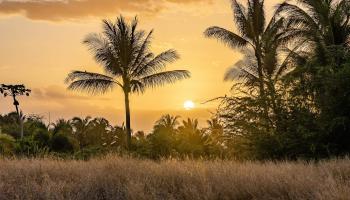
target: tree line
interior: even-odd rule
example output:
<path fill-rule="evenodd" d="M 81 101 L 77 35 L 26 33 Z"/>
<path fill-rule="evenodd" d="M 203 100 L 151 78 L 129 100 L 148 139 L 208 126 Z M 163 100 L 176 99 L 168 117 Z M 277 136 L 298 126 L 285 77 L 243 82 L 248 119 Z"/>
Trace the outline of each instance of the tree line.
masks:
<path fill-rule="evenodd" d="M 155 124 L 151 133 L 145 133 L 141 131 L 132 133 L 131 142 L 132 146 L 128 147 L 127 140 L 127 131 L 125 126 L 113 126 L 105 118 L 95 118 L 87 117 L 83 118 L 75 117 L 68 120 L 60 119 L 48 126 L 44 123 L 41 117 L 34 115 L 26 117 L 24 123 L 24 136 L 22 139 L 19 133 L 20 125 L 17 119 L 17 114 L 15 112 L 5 115 L 0 115 L 0 154 L 7 156 L 24 156 L 33 157 L 53 155 L 71 158 L 84 159 L 109 153 L 126 154 L 142 158 L 160 159 L 172 157 L 183 158 L 187 157 L 196 158 L 205 158 L 227 157 L 225 150 L 223 128 L 216 119 L 208 120 L 207 127 L 201 129 L 198 125 L 198 120 L 194 119 L 180 120 L 180 116 L 163 115 Z"/>

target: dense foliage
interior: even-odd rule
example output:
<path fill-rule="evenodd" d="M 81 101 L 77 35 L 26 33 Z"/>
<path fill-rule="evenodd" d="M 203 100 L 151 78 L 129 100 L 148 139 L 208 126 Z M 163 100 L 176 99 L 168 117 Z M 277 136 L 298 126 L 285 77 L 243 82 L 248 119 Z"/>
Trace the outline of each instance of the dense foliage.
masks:
<path fill-rule="evenodd" d="M 245 57 L 226 73 L 226 80 L 236 80 L 233 89 L 236 93 L 230 97 L 223 98 L 218 116 L 224 124 L 225 134 L 229 137 L 228 144 L 230 150 L 237 158 L 275 159 L 320 158 L 350 154 L 350 89 L 349 85 L 350 77 L 350 22 L 349 1 L 321 0 L 296 0 L 300 4 L 281 3 L 269 23 L 265 22 L 264 1 L 260 0 L 249 0 L 246 8 L 234 0 L 232 4 L 235 20 L 240 34 L 234 33 L 222 28 L 214 27 L 209 28 L 205 33 L 208 37 L 217 38 L 232 47 L 242 49 Z"/>
<path fill-rule="evenodd" d="M 133 133 L 131 150 L 127 148 L 126 131 L 125 126 L 112 126 L 105 118 L 95 118 L 87 117 L 83 119 L 76 117 L 72 119 L 68 120 L 61 119 L 47 127 L 39 116 L 30 116 L 24 122 L 24 138 L 21 139 L 18 134 L 14 131 L 19 129 L 17 121 L 13 112 L 0 117 L 0 125 L 2 133 L 0 136 L 0 150 L 3 155 L 9 156 L 13 155 L 24 156 L 41 156 L 54 155 L 73 158 L 84 159 L 97 155 L 102 155 L 108 153 L 128 154 L 139 157 L 145 157 L 155 159 L 171 157 L 177 157 L 181 158 L 190 157 L 196 158 L 203 157 L 226 157 L 225 152 L 223 136 L 223 127 L 214 119 L 208 122 L 208 127 L 203 129 L 199 129 L 197 120 L 190 119 L 180 122 L 179 117 L 166 115 L 157 121 L 151 133 L 137 132 Z"/>

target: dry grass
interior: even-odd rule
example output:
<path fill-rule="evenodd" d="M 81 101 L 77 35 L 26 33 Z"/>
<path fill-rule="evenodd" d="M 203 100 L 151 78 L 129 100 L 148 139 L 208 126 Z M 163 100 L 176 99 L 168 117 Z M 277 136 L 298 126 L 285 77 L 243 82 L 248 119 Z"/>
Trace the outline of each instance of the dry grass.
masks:
<path fill-rule="evenodd" d="M 309 164 L 301 162 L 293 163 L 289 162 L 277 163 L 256 163 L 252 162 L 240 163 L 228 161 L 179 161 L 173 160 L 158 162 L 131 159 L 110 156 L 101 159 L 86 161 L 68 161 L 48 159 L 36 160 L 25 159 L 17 160 L 0 160 L 0 199 L 138 199 L 266 199 L 333 199 L 350 199 L 350 160 L 346 159 L 321 162 L 317 164 Z"/>

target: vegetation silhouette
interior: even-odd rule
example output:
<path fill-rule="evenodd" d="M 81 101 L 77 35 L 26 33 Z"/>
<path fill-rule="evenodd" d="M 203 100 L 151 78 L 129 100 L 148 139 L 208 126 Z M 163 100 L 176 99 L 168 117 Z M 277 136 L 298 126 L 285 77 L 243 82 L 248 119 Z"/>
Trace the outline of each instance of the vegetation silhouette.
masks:
<path fill-rule="evenodd" d="M 77 117 L 70 119 L 60 119 L 46 126 L 42 117 L 35 115 L 22 115 L 16 96 L 31 93 L 22 85 L 16 86 L 0 85 L 0 92 L 6 96 L 12 96 L 17 113 L 0 114 L 0 156 L 12 159 L 0 159 L 0 196 L 5 199 L 46 199 L 50 196 L 56 199 L 251 199 L 349 199 L 350 191 L 349 159 L 350 147 L 350 0 L 303 0 L 287 1 L 277 5 L 272 17 L 268 22 L 265 12 L 265 0 L 246 0 L 246 7 L 235 0 L 231 0 L 237 33 L 215 26 L 208 28 L 204 33 L 206 37 L 218 39 L 231 48 L 241 51 L 244 57 L 226 72 L 224 80 L 233 82 L 232 94 L 214 99 L 220 101 L 217 111 L 204 127 L 200 127 L 197 119 L 183 119 L 179 116 L 165 115 L 155 122 L 152 130 L 148 132 L 138 131 L 131 134 L 129 99 L 132 93 L 142 93 L 147 89 L 190 77 L 189 72 L 184 70 L 165 71 L 166 65 L 175 61 L 179 57 L 175 50 L 169 50 L 155 56 L 150 50 L 152 31 L 148 33 L 137 29 L 138 23 L 136 17 L 129 25 L 121 15 L 115 23 L 103 20 L 103 34 L 90 34 L 84 41 L 92 51 L 97 62 L 103 66 L 105 74 L 82 71 L 73 71 L 67 76 L 68 89 L 86 91 L 92 94 L 101 94 L 118 87 L 122 89 L 125 97 L 126 125 L 113 125 L 105 118 Z M 20 157 L 35 158 L 41 159 L 16 159 Z"/>
<path fill-rule="evenodd" d="M 129 97 L 131 93 L 143 93 L 148 88 L 152 88 L 157 86 L 161 86 L 167 83 L 173 83 L 178 80 L 184 79 L 190 77 L 190 73 L 185 70 L 179 70 L 165 71 L 166 65 L 175 61 L 180 57 L 175 50 L 168 50 L 155 56 L 150 50 L 150 46 L 153 30 L 147 33 L 142 30 L 137 30 L 138 24 L 136 16 L 129 25 L 122 16 L 120 16 L 115 23 L 105 20 L 103 22 L 103 34 L 89 34 L 84 41 L 93 53 L 96 61 L 101 64 L 106 74 L 101 74 L 83 71 L 72 71 L 65 80 L 69 85 L 68 89 L 73 90 L 79 90 L 86 91 L 92 94 L 105 93 L 117 86 L 119 86 L 123 91 L 125 99 L 126 128 L 127 134 L 127 142 L 129 149 L 131 146 L 131 135 L 130 114 Z"/>
<path fill-rule="evenodd" d="M 35 156 L 52 155 L 66 158 L 85 159 L 110 153 L 160 160 L 164 158 L 190 158 L 252 160 L 276 160 L 319 159 L 350 155 L 350 53 L 350 2 L 346 0 L 297 0 L 295 4 L 285 2 L 278 5 L 270 20 L 266 18 L 264 0 L 247 0 L 246 6 L 232 0 L 231 4 L 238 33 L 215 26 L 209 28 L 203 33 L 210 38 L 216 38 L 235 50 L 241 50 L 243 58 L 229 68 L 224 76 L 224 80 L 233 82 L 231 94 L 221 98 L 219 107 L 205 127 L 200 127 L 197 119 L 182 119 L 178 116 L 164 115 L 157 121 L 150 132 L 136 131 L 131 135 L 129 98 L 132 93 L 143 93 L 146 89 L 183 79 L 189 77 L 189 72 L 184 70 L 166 71 L 166 65 L 175 61 L 179 57 L 175 50 L 169 50 L 155 56 L 150 50 L 152 31 L 148 33 L 137 29 L 137 18 L 128 24 L 121 15 L 115 23 L 103 21 L 103 34 L 89 34 L 84 41 L 92 51 L 97 62 L 103 66 L 105 74 L 77 71 L 71 72 L 66 79 L 69 89 L 86 91 L 91 94 L 102 94 L 118 86 L 122 89 L 125 97 L 126 125 L 111 125 L 105 118 L 77 117 L 67 120 L 61 119 L 47 126 L 40 116 L 22 115 L 22 120 L 18 121 L 19 111 L 0 116 L 0 151 L 5 155 Z M 2 84 L 2 93 L 10 95 Z"/>
<path fill-rule="evenodd" d="M 349 153 L 348 142 L 349 128 L 347 124 L 350 119 L 348 101 L 349 87 L 345 85 L 345 80 L 350 80 L 349 63 L 350 15 L 349 11 L 350 5 L 349 1 L 321 0 L 297 0 L 301 5 L 294 5 L 289 2 L 285 2 L 277 6 L 276 11 L 267 26 L 263 0 L 248 0 L 246 8 L 235 0 L 231 1 L 238 34 L 219 27 L 210 27 L 204 32 L 207 37 L 213 37 L 222 41 L 230 47 L 241 49 L 245 57 L 226 73 L 225 80 L 238 80 L 239 84 L 234 84 L 233 89 L 237 94 L 224 98 L 219 109 L 218 115 L 224 126 L 227 139 L 226 145 L 238 158 L 277 159 L 316 158 L 334 155 L 343 155 Z"/>
<path fill-rule="evenodd" d="M 9 85 L 1 84 L 0 87 L 0 93 L 3 94 L 4 97 L 11 96 L 12 96 L 13 100 L 13 105 L 15 106 L 17 115 L 18 117 L 18 121 L 20 125 L 20 135 L 22 139 L 23 137 L 24 132 L 23 127 L 23 123 L 25 119 L 26 116 L 24 115 L 22 111 L 19 111 L 19 105 L 20 105 L 16 97 L 24 95 L 29 96 L 31 92 L 31 90 L 26 88 L 23 84 L 21 85 Z"/>
<path fill-rule="evenodd" d="M 87 159 L 93 156 L 104 155 L 108 153 L 127 154 L 132 156 L 156 159 L 160 159 L 172 157 L 184 158 L 188 157 L 195 158 L 204 158 L 229 157 L 225 148 L 223 134 L 223 128 L 216 119 L 210 120 L 206 128 L 199 128 L 197 119 L 188 119 L 181 122 L 179 116 L 164 115 L 156 122 L 152 131 L 148 133 L 138 132 L 132 135 L 132 148 L 127 148 L 126 134 L 126 130 L 125 126 L 113 126 L 105 118 L 93 118 L 88 116 L 84 118 L 75 117 L 69 120 L 59 119 L 47 129 L 41 117 L 35 116 L 29 116 L 24 120 L 24 124 L 25 137 L 21 139 L 16 134 L 19 129 L 19 124 L 14 123 L 13 112 L 6 115 L 0 115 L 0 127 L 4 137 L 0 141 L 0 150 L 3 149 L 6 155 L 12 155 L 36 157 L 52 155 L 66 158 Z"/>
<path fill-rule="evenodd" d="M 18 108 L 20 104 L 19 103 L 16 97 L 19 96 L 25 95 L 28 96 L 30 95 L 31 91 L 30 89 L 25 89 L 27 88 L 23 85 L 9 85 L 1 84 L 0 87 L 0 92 L 4 97 L 11 96 L 13 99 L 13 105 L 15 106 L 16 110 L 18 116 L 20 116 L 19 108 Z"/>
<path fill-rule="evenodd" d="M 323 64 L 331 59 L 333 59 L 331 54 L 329 54 L 329 48 L 333 46 L 349 47 L 349 41 L 350 28 L 349 21 L 349 1 L 345 0 L 306 0 L 308 1 L 297 0 L 298 5 L 292 3 L 287 1 L 279 5 L 277 12 L 281 15 L 286 15 L 288 23 L 285 31 L 297 39 L 304 39 L 306 48 L 304 53 L 308 53 L 309 56 L 316 55 Z"/>

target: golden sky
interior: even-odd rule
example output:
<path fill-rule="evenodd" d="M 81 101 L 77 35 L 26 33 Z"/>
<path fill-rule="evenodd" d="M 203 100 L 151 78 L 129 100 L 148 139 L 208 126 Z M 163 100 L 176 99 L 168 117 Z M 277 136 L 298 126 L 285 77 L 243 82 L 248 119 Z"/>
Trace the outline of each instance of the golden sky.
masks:
<path fill-rule="evenodd" d="M 155 29 L 152 48 L 157 53 L 172 48 L 176 49 L 182 58 L 167 69 L 185 69 L 191 71 L 193 78 L 160 88 L 147 90 L 144 95 L 131 95 L 132 124 L 133 130 L 151 130 L 154 122 L 162 115 L 167 113 L 189 117 L 198 118 L 203 124 L 215 110 L 217 103 L 200 104 L 205 101 L 229 93 L 231 84 L 223 81 L 224 72 L 240 58 L 239 52 L 228 48 L 214 40 L 208 39 L 203 36 L 203 31 L 208 27 L 215 25 L 234 30 L 230 0 L 30 0 L 0 0 L 0 83 L 11 84 L 23 84 L 32 89 L 32 96 L 20 98 L 21 108 L 27 114 L 40 114 L 47 120 L 50 112 L 51 121 L 61 118 L 90 115 L 94 117 L 98 116 L 105 117 L 113 123 L 121 124 L 124 120 L 124 104 L 122 92 L 117 88 L 112 92 L 102 96 L 91 96 L 81 93 L 67 91 L 64 82 L 66 75 L 72 70 L 84 70 L 96 72 L 102 72 L 101 68 L 94 60 L 87 48 L 81 42 L 87 34 L 101 31 L 101 19 L 114 19 L 121 14 L 128 17 L 137 15 L 140 21 L 140 28 L 147 30 Z M 0 113 L 4 113 L 14 110 L 10 98 L 0 98 Z M 266 0 L 266 7 L 270 15 L 279 0 Z M 192 110 L 184 110 L 183 103 L 187 100 L 191 100 L 196 104 L 196 108 Z"/>

